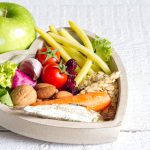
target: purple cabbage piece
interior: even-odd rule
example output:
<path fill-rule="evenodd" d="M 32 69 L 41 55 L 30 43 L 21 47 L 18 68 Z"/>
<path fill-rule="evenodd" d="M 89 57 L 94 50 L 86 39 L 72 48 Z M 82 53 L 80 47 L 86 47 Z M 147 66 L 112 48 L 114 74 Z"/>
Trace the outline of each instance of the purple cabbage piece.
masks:
<path fill-rule="evenodd" d="M 12 88 L 15 88 L 21 85 L 29 85 L 33 87 L 36 85 L 36 81 L 34 81 L 27 75 L 23 72 L 18 69 L 17 69 L 15 73 L 15 75 L 12 80 Z"/>

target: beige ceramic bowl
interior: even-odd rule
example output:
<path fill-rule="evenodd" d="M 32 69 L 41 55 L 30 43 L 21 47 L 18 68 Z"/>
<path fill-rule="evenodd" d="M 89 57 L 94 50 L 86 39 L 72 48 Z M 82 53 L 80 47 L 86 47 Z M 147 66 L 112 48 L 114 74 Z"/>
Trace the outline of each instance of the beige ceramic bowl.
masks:
<path fill-rule="evenodd" d="M 6 106 L 0 104 L 0 125 L 9 130 L 18 134 L 26 136 L 32 138 L 45 141 L 61 143 L 78 144 L 97 144 L 102 143 L 111 142 L 117 139 L 118 133 L 119 133 L 121 124 L 125 113 L 127 101 L 127 80 L 125 71 L 121 61 L 119 57 L 116 53 L 117 52 L 113 51 L 113 57 L 112 61 L 111 68 L 114 71 L 118 71 L 118 69 L 121 73 L 119 80 L 119 95 L 117 112 L 114 120 L 100 123 L 93 123 L 75 122 L 61 121 L 57 120 L 37 118 L 35 117 L 29 116 L 22 114 L 21 113 L 10 109 Z M 10 59 L 17 55 L 19 55 L 26 54 L 28 51 L 31 57 L 35 55 L 35 52 L 43 42 L 40 38 L 37 38 L 33 43 L 27 52 L 26 50 L 9 52 L 9 56 L 8 54 L 1 54 L 0 57 L 0 63 L 2 63 L 4 58 L 9 60 Z M 92 38 L 96 35 L 87 32 L 87 33 L 91 39 Z M 67 30 L 73 34 L 68 27 Z"/>

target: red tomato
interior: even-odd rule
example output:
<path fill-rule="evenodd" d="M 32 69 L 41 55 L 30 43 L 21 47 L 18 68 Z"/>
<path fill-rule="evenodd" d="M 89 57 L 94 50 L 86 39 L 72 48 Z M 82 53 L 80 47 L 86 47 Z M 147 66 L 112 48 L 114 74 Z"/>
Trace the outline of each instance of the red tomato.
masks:
<path fill-rule="evenodd" d="M 67 81 L 68 77 L 68 75 L 61 71 L 60 67 L 58 66 L 60 65 L 52 65 L 54 66 L 50 65 L 46 65 L 43 69 L 41 77 L 42 77 L 42 81 L 46 83 L 52 84 L 53 85 L 57 87 L 55 88 L 59 88 L 58 89 L 64 86 L 64 85 Z"/>
<path fill-rule="evenodd" d="M 43 66 L 45 66 L 49 64 L 51 64 L 51 65 L 55 63 L 58 63 L 60 60 L 60 54 L 58 50 L 53 48 L 49 48 L 48 46 L 46 47 L 44 47 L 37 51 L 36 58 L 37 59 L 40 61 Z"/>

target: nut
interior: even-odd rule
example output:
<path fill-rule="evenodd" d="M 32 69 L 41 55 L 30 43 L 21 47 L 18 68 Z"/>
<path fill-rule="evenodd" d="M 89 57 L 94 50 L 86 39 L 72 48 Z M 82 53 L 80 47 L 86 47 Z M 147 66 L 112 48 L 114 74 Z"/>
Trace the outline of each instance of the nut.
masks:
<path fill-rule="evenodd" d="M 55 97 L 58 99 L 66 97 L 73 96 L 70 92 L 64 91 L 59 91 L 56 95 Z"/>
<path fill-rule="evenodd" d="M 36 91 L 40 89 L 41 88 L 50 86 L 54 86 L 53 85 L 46 83 L 40 83 L 38 84 L 34 87 Z"/>
<path fill-rule="evenodd" d="M 41 99 L 37 99 L 36 102 L 41 102 L 43 100 Z"/>
<path fill-rule="evenodd" d="M 14 106 L 18 106 L 22 107 L 27 106 L 31 104 L 36 102 L 37 96 L 36 92 L 32 86 L 27 85 L 23 85 L 16 87 L 11 93 L 11 95 L 10 93 Z"/>
<path fill-rule="evenodd" d="M 37 98 L 40 99 L 44 99 L 49 98 L 54 95 L 57 91 L 56 87 L 54 86 L 46 86 L 48 87 L 43 87 L 37 90 Z"/>

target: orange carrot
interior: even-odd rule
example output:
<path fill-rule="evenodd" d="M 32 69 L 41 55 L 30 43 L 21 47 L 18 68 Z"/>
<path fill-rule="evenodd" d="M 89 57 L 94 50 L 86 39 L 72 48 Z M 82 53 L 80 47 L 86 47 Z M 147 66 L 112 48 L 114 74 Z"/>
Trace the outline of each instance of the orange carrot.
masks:
<path fill-rule="evenodd" d="M 39 101 L 35 103 L 32 104 L 32 106 L 42 105 L 59 104 L 75 104 L 87 107 L 87 109 L 90 109 L 95 111 L 99 111 L 105 108 L 110 104 L 111 100 L 110 96 L 105 92 L 94 92 L 92 93 L 81 94 L 79 95 L 66 97 L 59 99 L 44 101 Z"/>

